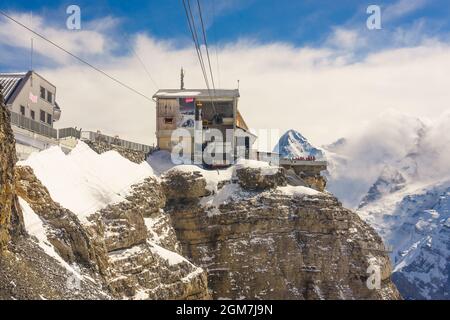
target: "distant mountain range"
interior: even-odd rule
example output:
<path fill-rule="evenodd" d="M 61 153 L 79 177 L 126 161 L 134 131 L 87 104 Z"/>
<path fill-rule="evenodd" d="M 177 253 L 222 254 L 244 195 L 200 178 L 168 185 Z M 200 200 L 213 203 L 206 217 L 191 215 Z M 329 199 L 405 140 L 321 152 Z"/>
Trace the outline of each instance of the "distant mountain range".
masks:
<path fill-rule="evenodd" d="M 356 209 L 358 214 L 373 226 L 392 250 L 391 257 L 394 267 L 393 279 L 403 297 L 407 299 L 450 299 L 450 135 L 450 116 L 444 116 L 434 123 L 426 123 L 416 118 L 393 112 L 389 112 L 371 123 L 364 131 L 349 138 L 341 139 L 329 145 L 322 147 L 323 153 L 328 162 L 328 190 L 334 194 L 349 208 Z M 280 139 L 281 154 L 295 154 L 295 145 L 307 146 L 307 150 L 319 149 L 310 145 L 301 134 L 296 135 L 288 133 Z"/>

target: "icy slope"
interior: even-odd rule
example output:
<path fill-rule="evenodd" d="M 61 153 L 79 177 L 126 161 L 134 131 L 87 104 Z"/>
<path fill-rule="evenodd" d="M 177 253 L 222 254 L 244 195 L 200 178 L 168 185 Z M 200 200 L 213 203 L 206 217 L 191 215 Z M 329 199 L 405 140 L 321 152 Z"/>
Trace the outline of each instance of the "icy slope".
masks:
<path fill-rule="evenodd" d="M 370 201 L 357 210 L 361 217 L 372 225 L 379 233 L 393 250 L 391 257 L 394 264 L 394 272 L 393 279 L 403 296 L 408 299 L 450 299 L 450 293 L 450 203 L 450 182 L 423 186 L 414 183 L 402 189 L 384 194 L 380 198 Z M 396 186 L 395 182 L 390 186 Z"/>
<path fill-rule="evenodd" d="M 450 118 L 447 114 L 432 122 L 427 122 L 405 115 L 394 112 L 390 112 L 373 121 L 363 132 L 347 139 L 345 143 L 334 144 L 325 152 L 329 163 L 329 190 L 334 193 L 349 207 L 358 207 L 358 212 L 361 217 L 372 225 L 392 249 L 391 257 L 395 267 L 394 280 L 404 298 L 412 299 L 449 299 L 450 250 L 449 245 L 448 211 L 450 178 L 450 139 L 448 135 L 450 128 Z"/>
<path fill-rule="evenodd" d="M 135 164 L 122 157 L 117 152 L 112 151 L 99 155 L 82 142 L 79 142 L 76 148 L 66 156 L 59 147 L 54 147 L 39 153 L 32 154 L 29 159 L 17 165 L 30 166 L 38 177 L 48 189 L 53 199 L 76 214 L 82 222 L 86 222 L 87 217 L 110 204 L 124 201 L 132 185 L 141 182 L 146 178 L 153 176 L 153 171 L 147 163 Z"/>

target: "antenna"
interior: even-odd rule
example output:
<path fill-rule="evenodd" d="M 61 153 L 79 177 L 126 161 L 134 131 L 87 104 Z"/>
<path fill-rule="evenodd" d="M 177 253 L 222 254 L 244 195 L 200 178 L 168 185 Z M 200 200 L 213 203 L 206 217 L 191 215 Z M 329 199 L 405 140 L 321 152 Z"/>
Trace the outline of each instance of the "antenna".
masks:
<path fill-rule="evenodd" d="M 185 90 L 184 78 L 185 74 L 183 67 L 181 69 L 181 90 Z"/>
<path fill-rule="evenodd" d="M 31 51 L 30 55 L 31 53 L 30 62 L 30 71 L 33 71 L 33 63 L 34 47 L 34 40 L 35 39 L 31 38 Z"/>
<path fill-rule="evenodd" d="M 34 45 L 34 40 L 32 36 L 31 38 L 31 42 L 30 59 L 30 71 L 33 71 L 33 65 Z M 33 13 L 31 10 L 31 29 L 33 26 Z"/>
<path fill-rule="evenodd" d="M 240 80 L 237 80 L 238 86 L 238 91 L 240 88 Z"/>

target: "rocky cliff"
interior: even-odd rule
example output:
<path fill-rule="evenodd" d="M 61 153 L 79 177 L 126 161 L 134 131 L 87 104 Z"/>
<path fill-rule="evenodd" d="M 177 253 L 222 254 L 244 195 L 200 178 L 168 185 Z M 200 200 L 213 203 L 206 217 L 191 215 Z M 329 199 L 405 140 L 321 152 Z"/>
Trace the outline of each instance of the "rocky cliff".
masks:
<path fill-rule="evenodd" d="M 166 198 L 157 179 L 149 178 L 133 186 L 123 201 L 112 203 L 88 217 L 86 222 L 73 212 L 54 201 L 49 191 L 37 177 L 31 167 L 20 165 L 16 167 L 15 144 L 7 109 L 1 104 L 0 125 L 0 214 L 0 299 L 209 299 L 206 272 L 188 261 L 180 255 L 180 246 L 168 215 L 163 212 Z"/>
<path fill-rule="evenodd" d="M 208 272 L 208 279 L 213 298 L 242 299 L 396 299 L 400 297 L 390 278 L 391 266 L 388 255 L 379 236 L 353 212 L 344 208 L 332 195 L 307 188 L 287 186 L 279 170 L 271 175 L 254 174 L 255 168 L 237 169 L 234 181 L 219 182 L 212 192 L 206 187 L 209 183 L 200 177 L 201 172 L 189 173 L 172 169 L 164 178 L 165 189 L 174 190 L 180 185 L 196 185 L 192 194 L 185 190 L 180 194 L 169 194 L 167 210 L 171 216 L 185 255 Z M 381 288 L 373 290 L 367 287 L 368 267 L 375 265 L 380 268 Z"/>
<path fill-rule="evenodd" d="M 16 159 L 15 143 L 13 133 L 11 129 L 9 112 L 3 104 L 3 99 L 0 94 L 0 299 L 88 299 L 109 298 L 104 294 L 92 282 L 86 282 L 86 289 L 82 292 L 70 286 L 71 281 L 75 279 L 73 273 L 69 271 L 38 245 L 38 240 L 28 236 L 26 231 L 24 218 L 17 194 L 17 182 L 14 170 Z"/>
<path fill-rule="evenodd" d="M 0 299 L 207 299 L 211 298 L 240 299 L 396 299 L 400 296 L 390 279 L 391 271 L 389 258 L 379 236 L 353 212 L 345 209 L 332 195 L 302 186 L 290 186 L 284 169 L 256 163 L 243 163 L 226 170 L 206 171 L 194 166 L 178 166 L 165 173 L 162 179 L 152 175 L 134 184 L 125 192 L 101 184 L 100 172 L 84 166 L 94 163 L 101 168 L 110 161 L 128 169 L 130 163 L 111 150 L 86 162 L 92 151 L 82 143 L 72 151 L 75 161 L 62 163 L 71 157 L 57 150 L 40 152 L 32 162 L 34 169 L 22 163 L 15 167 L 14 139 L 9 124 L 8 112 L 2 104 L 0 134 L 0 195 L 1 199 L 0 244 Z M 60 193 L 62 175 L 39 164 L 50 162 L 71 169 L 72 188 L 81 188 L 77 194 L 98 200 L 93 213 L 81 215 L 71 198 L 77 191 L 68 189 Z M 369 270 L 373 265 L 379 269 L 380 288 L 368 288 Z M 116 173 L 121 180 L 126 173 L 114 169 L 103 176 Z M 83 165 L 83 170 L 76 169 L 74 165 Z"/>
<path fill-rule="evenodd" d="M 157 179 L 150 178 L 132 187 L 132 192 L 127 196 L 126 201 L 110 205 L 89 217 L 89 223 L 81 223 L 75 214 L 53 201 L 48 191 L 36 177 L 30 167 L 16 167 L 16 187 L 18 194 L 42 221 L 45 227 L 45 236 L 58 255 L 68 264 L 76 267 L 80 277 L 92 280 L 105 294 L 117 299 L 202 299 L 209 298 L 206 273 L 182 257 L 178 252 L 180 247 L 169 219 L 162 209 L 165 204 L 165 197 Z M 80 282 L 79 291 L 85 292 L 85 283 Z"/>
<path fill-rule="evenodd" d="M 0 93 L 0 251 L 4 251 L 11 237 L 23 234 L 23 223 L 17 197 L 15 195 L 14 172 L 13 168 L 17 160 L 15 149 L 15 142 L 10 123 L 10 115 L 4 104 L 2 95 Z"/>

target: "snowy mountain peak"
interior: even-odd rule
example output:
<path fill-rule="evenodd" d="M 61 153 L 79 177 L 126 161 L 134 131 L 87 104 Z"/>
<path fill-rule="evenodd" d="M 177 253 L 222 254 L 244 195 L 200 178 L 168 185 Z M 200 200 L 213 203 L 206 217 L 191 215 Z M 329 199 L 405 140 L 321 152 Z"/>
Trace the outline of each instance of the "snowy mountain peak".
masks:
<path fill-rule="evenodd" d="M 319 159 L 324 158 L 323 152 L 319 149 L 310 144 L 306 138 L 300 133 L 294 130 L 289 130 L 281 137 L 278 143 L 275 147 L 273 152 L 279 153 L 281 158 L 289 158 L 304 157 L 313 156 Z"/>

